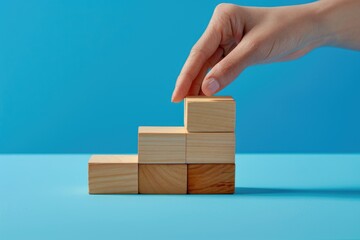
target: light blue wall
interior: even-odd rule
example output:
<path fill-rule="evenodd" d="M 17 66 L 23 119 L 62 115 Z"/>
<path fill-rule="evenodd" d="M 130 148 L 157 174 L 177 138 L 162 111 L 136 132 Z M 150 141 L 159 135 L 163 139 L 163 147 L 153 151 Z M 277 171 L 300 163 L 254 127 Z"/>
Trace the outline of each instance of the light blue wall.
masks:
<path fill-rule="evenodd" d="M 202 33 L 217 2 L 204 1 L 111 1 L 67 0 L 49 1 L 45 0 L 0 1 L 0 152 L 12 153 L 125 152 L 137 152 L 137 126 L 142 125 L 183 125 L 183 105 L 169 103 L 175 80 L 192 45 Z M 297 61 L 250 67 L 234 83 L 220 94 L 234 96 L 237 101 L 237 152 L 360 152 L 360 52 L 328 48 L 321 48 Z M 269 5 L 269 1 L 249 1 L 233 2 L 238 4 Z M 304 1 L 273 1 L 270 5 L 292 4 Z"/>

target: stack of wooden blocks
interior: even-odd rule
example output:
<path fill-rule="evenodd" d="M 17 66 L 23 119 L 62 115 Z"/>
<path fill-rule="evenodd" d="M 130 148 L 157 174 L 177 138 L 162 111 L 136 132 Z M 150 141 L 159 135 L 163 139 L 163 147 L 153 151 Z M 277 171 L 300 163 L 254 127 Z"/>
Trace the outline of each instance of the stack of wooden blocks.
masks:
<path fill-rule="evenodd" d="M 234 193 L 235 177 L 235 100 L 230 97 L 186 97 L 185 102 L 184 127 L 139 127 L 138 150 L 138 155 L 93 155 L 88 162 L 89 177 L 89 193 L 96 194 L 138 193 L 143 194 L 219 194 Z"/>

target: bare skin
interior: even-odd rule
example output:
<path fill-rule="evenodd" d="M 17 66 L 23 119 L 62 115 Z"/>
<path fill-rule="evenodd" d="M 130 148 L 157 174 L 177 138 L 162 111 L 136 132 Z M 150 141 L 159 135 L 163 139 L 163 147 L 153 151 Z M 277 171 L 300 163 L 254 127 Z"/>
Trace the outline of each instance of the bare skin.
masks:
<path fill-rule="evenodd" d="M 268 8 L 245 7 L 229 4 L 221 4 L 217 6 L 209 23 L 204 33 L 193 47 L 178 77 L 172 98 L 172 102 L 180 102 L 184 97 L 202 95 L 211 96 L 227 86 L 245 69 L 249 66 L 257 64 L 292 60 L 300 57 L 317 47 L 324 46 L 332 46 L 360 50 L 360 0 L 322 0 L 317 2 L 302 5 Z"/>

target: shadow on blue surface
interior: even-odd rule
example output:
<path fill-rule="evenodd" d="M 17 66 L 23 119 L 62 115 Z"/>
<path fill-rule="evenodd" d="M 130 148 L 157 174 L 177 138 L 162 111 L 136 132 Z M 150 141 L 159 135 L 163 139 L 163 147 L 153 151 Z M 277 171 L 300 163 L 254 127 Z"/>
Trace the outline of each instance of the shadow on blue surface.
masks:
<path fill-rule="evenodd" d="M 133 194 L 95 194 L 89 196 L 104 196 L 108 195 L 120 197 L 128 196 L 129 197 L 140 196 L 143 198 L 151 197 L 152 198 L 163 198 L 165 197 L 170 198 L 174 197 L 195 198 L 201 197 L 202 198 L 208 198 L 210 197 L 231 199 L 250 197 L 277 197 L 281 198 L 292 197 L 320 198 L 345 198 L 349 199 L 360 200 L 360 187 L 346 188 L 271 188 L 241 187 L 235 187 L 235 194 L 139 194 L 141 195 Z"/>
<path fill-rule="evenodd" d="M 240 187 L 236 187 L 235 192 L 236 195 L 254 195 L 277 196 L 281 197 L 288 196 L 312 197 L 346 198 L 353 198 L 360 199 L 360 187 L 348 188 L 254 188 Z"/>

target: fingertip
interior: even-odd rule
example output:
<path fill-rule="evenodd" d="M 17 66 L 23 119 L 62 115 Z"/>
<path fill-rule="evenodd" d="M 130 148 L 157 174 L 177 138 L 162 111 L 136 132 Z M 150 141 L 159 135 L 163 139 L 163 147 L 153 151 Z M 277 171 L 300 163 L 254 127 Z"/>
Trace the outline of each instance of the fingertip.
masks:
<path fill-rule="evenodd" d="M 182 99 L 176 99 L 172 100 L 172 103 L 178 103 L 182 101 Z"/>
<path fill-rule="evenodd" d="M 183 84 L 177 84 L 173 92 L 172 98 L 172 102 L 177 103 L 182 101 L 187 95 L 190 87 L 189 86 L 187 81 L 186 84 L 182 83 Z"/>
<path fill-rule="evenodd" d="M 173 103 L 177 103 L 181 101 L 183 99 L 174 91 L 172 96 L 171 99 L 172 104 Z"/>
<path fill-rule="evenodd" d="M 175 91 L 174 91 L 171 98 L 171 102 L 174 103 L 176 102 L 176 98 Z"/>

